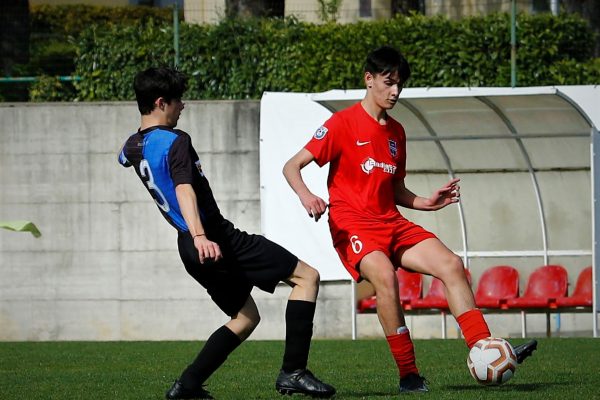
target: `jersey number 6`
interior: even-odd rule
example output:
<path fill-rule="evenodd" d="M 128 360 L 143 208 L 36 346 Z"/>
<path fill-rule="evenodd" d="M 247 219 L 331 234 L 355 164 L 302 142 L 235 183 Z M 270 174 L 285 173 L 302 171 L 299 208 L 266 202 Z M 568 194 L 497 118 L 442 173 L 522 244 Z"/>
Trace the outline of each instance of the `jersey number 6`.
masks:
<path fill-rule="evenodd" d="M 139 163 L 140 173 L 142 177 L 147 179 L 146 184 L 154 199 L 158 207 L 164 211 L 165 213 L 169 212 L 170 208 L 168 203 L 165 197 L 159 188 L 155 185 L 153 176 L 148 162 L 146 159 L 142 159 Z"/>
<path fill-rule="evenodd" d="M 359 254 L 361 251 L 363 247 L 363 245 L 361 241 L 359 240 L 357 235 L 354 235 L 350 237 L 351 246 L 353 251 L 355 254 Z"/>

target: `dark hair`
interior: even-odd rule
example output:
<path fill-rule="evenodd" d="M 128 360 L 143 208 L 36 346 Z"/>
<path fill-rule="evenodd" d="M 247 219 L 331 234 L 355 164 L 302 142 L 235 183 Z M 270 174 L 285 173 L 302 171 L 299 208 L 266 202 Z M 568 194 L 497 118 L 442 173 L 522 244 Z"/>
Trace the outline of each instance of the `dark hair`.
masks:
<path fill-rule="evenodd" d="M 397 50 L 390 46 L 382 46 L 372 51 L 367 57 L 364 67 L 364 72 L 369 72 L 374 75 L 377 74 L 382 74 L 386 75 L 394 72 L 398 72 L 400 78 L 403 83 L 409 79 L 411 73 L 409 64 L 405 57 Z"/>
<path fill-rule="evenodd" d="M 153 67 L 140 72 L 136 75 L 134 81 L 134 89 L 139 110 L 142 115 L 150 114 L 155 107 L 154 101 L 160 97 L 164 97 L 165 102 L 169 103 L 174 99 L 180 99 L 187 88 L 187 77 L 181 72 L 174 69 L 163 67 L 157 68 Z"/>

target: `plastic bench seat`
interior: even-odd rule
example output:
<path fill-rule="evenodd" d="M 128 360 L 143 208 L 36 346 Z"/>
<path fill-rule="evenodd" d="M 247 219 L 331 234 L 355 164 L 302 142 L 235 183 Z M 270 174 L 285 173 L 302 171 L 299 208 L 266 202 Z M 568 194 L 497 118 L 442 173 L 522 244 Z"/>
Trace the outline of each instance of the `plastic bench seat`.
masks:
<path fill-rule="evenodd" d="M 556 300 L 567 295 L 568 275 L 566 269 L 559 265 L 547 265 L 538 268 L 530 275 L 527 284 L 524 294 L 520 297 L 508 300 L 507 302 L 508 308 L 516 308 L 520 309 L 535 308 L 557 308 Z"/>
<path fill-rule="evenodd" d="M 482 275 L 479 280 L 475 295 L 475 300 L 477 307 L 481 308 L 500 309 L 508 309 L 508 300 L 518 297 L 519 293 L 519 273 L 513 266 L 495 266 L 486 270 Z"/>
<path fill-rule="evenodd" d="M 592 307 L 592 267 L 590 266 L 583 269 L 580 273 L 577 280 L 575 288 L 571 296 L 567 297 L 561 297 L 557 298 L 556 303 L 558 307 Z"/>

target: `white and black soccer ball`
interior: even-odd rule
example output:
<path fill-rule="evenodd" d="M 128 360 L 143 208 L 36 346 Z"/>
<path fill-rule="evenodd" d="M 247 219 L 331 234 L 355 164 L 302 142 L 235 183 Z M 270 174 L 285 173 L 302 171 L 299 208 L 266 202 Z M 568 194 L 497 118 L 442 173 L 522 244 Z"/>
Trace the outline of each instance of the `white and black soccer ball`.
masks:
<path fill-rule="evenodd" d="M 467 365 L 472 376 L 479 383 L 483 385 L 499 385 L 505 383 L 513 377 L 517 366 L 517 359 L 513 348 L 509 342 L 502 338 L 488 338 L 479 340 L 471 349 L 467 358 Z"/>

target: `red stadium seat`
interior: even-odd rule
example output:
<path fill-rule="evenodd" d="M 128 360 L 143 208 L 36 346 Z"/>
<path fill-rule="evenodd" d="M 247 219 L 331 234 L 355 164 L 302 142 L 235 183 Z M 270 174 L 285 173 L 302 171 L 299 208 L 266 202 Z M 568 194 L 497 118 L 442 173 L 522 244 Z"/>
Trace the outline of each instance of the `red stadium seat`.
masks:
<path fill-rule="evenodd" d="M 422 291 L 422 274 L 407 271 L 400 267 L 397 271 L 399 295 L 400 302 L 403 309 L 408 310 L 412 309 L 412 302 L 421 297 Z M 371 296 L 358 302 L 357 308 L 359 313 L 371 312 L 375 311 L 377 306 L 376 296 Z"/>
<path fill-rule="evenodd" d="M 592 267 L 590 266 L 583 269 L 580 273 L 578 277 L 574 291 L 570 297 L 559 297 L 556 302 L 558 307 L 592 307 Z"/>
<path fill-rule="evenodd" d="M 513 266 L 494 266 L 483 273 L 479 280 L 475 295 L 475 300 L 477 307 L 481 308 L 504 309 L 508 309 L 507 300 L 518 297 L 519 293 L 519 273 Z"/>
<path fill-rule="evenodd" d="M 442 281 L 436 278 L 432 278 L 431 284 L 427 293 L 422 299 L 417 299 L 412 302 L 412 309 L 448 309 L 448 303 L 445 295 L 444 288 Z"/>
<path fill-rule="evenodd" d="M 423 279 L 421 274 L 407 271 L 402 268 L 398 268 L 397 272 L 398 280 L 399 296 L 401 304 L 404 310 L 408 310 L 412 309 L 412 303 L 416 300 L 421 298 L 422 294 L 422 289 Z"/>
<path fill-rule="evenodd" d="M 530 276 L 523 296 L 507 300 L 508 307 L 514 309 L 541 308 L 557 308 L 556 300 L 561 297 L 567 295 L 568 275 L 566 269 L 559 265 L 548 265 L 537 268 Z"/>
<path fill-rule="evenodd" d="M 362 313 L 375 312 L 377 307 L 376 296 L 374 295 L 360 300 L 359 299 L 357 306 L 357 312 Z"/>

